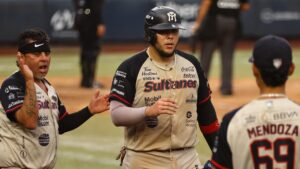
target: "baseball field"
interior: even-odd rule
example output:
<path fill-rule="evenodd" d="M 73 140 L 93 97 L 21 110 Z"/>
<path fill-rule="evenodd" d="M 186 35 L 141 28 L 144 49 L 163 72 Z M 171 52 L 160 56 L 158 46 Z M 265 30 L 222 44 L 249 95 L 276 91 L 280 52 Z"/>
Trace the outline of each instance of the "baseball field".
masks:
<path fill-rule="evenodd" d="M 113 125 L 108 111 L 99 115 L 93 117 L 79 128 L 60 136 L 60 142 L 58 150 L 58 160 L 55 169 L 115 169 L 119 168 L 119 161 L 114 160 L 123 144 L 123 128 L 118 128 Z M 52 61 L 49 74 L 47 78 L 54 86 L 69 112 L 73 112 L 78 110 L 87 105 L 94 91 L 93 89 L 85 89 L 79 88 L 79 84 L 80 76 L 78 54 L 80 50 L 76 47 L 54 47 L 52 51 Z M 219 92 L 219 83 L 220 67 L 219 54 L 216 53 L 213 61 L 212 70 L 209 81 L 212 91 L 212 101 L 218 114 L 220 121 L 225 113 L 246 103 L 259 95 L 254 79 L 251 72 L 251 64 L 248 63 L 248 59 L 251 54 L 251 48 L 245 48 L 236 50 L 234 64 L 234 96 L 222 96 Z M 97 79 L 105 84 L 105 88 L 101 89 L 101 93 L 109 93 L 112 79 L 114 72 L 120 63 L 135 52 L 123 52 L 121 50 L 112 52 L 104 51 L 98 61 L 98 66 Z M 300 103 L 300 48 L 294 48 L 294 62 L 296 66 L 295 72 L 290 78 L 287 84 L 287 93 L 293 101 Z M 2 84 L 3 79 L 17 69 L 15 65 L 15 58 L 13 53 L 1 54 L 0 61 L 0 83 Z M 209 149 L 200 132 L 199 131 L 200 142 L 198 146 L 199 158 L 203 164 L 210 157 Z"/>

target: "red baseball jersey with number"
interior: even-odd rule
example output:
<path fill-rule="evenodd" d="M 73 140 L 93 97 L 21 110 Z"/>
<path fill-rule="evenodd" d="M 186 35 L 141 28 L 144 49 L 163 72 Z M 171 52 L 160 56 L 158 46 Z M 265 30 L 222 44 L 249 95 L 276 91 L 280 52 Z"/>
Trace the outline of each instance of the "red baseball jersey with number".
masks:
<path fill-rule="evenodd" d="M 265 99 L 259 98 L 253 101 L 239 109 L 232 112 L 224 116 L 219 133 L 215 143 L 215 147 L 213 151 L 212 163 L 219 168 L 252 169 L 300 169 L 300 139 L 299 135 L 300 117 L 300 106 L 284 96 L 283 98 L 273 98 Z"/>
<path fill-rule="evenodd" d="M 116 71 L 112 84 L 111 95 L 110 100 L 115 100 L 124 104 L 130 107 L 137 107 L 150 106 L 161 98 L 174 98 L 179 107 L 174 115 L 161 115 L 157 117 L 147 118 L 136 125 L 125 127 L 125 144 L 128 149 L 139 151 L 166 150 L 182 148 L 195 146 L 198 142 L 197 131 L 198 124 L 197 119 L 202 119 L 207 125 L 217 123 L 216 114 L 209 112 L 201 112 L 201 107 L 203 103 L 210 101 L 210 96 L 211 92 L 209 88 L 208 83 L 201 68 L 199 63 L 196 58 L 192 56 L 176 50 L 174 63 L 167 65 L 161 65 L 153 60 L 148 55 L 145 50 L 139 53 L 123 62 Z M 212 129 L 217 130 L 218 128 Z"/>

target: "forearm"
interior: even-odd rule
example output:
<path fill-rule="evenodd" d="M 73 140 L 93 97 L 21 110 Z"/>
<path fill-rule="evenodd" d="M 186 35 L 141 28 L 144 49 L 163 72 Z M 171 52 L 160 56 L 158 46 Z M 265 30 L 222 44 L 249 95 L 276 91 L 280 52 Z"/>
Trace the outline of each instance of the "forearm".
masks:
<path fill-rule="evenodd" d="M 115 101 L 111 101 L 110 106 L 110 110 L 113 123 L 117 126 L 129 126 L 134 125 L 144 120 L 145 116 L 145 111 L 146 107 L 135 108 L 129 107 L 119 102 Z"/>
<path fill-rule="evenodd" d="M 197 23 L 200 24 L 201 24 L 207 14 L 211 4 L 211 0 L 203 0 L 203 1 L 198 11 L 198 16 L 196 20 Z"/>
<path fill-rule="evenodd" d="M 250 4 L 248 3 L 242 3 L 240 7 L 241 10 L 244 11 L 248 11 L 250 8 Z"/>
<path fill-rule="evenodd" d="M 37 124 L 38 114 L 38 109 L 36 105 L 36 91 L 34 86 L 34 82 L 33 80 L 30 80 L 26 81 L 26 87 L 24 99 L 22 107 L 16 112 L 16 120 L 25 127 L 29 129 L 35 129 Z"/>
<path fill-rule="evenodd" d="M 92 117 L 92 115 L 88 108 L 86 107 L 81 110 L 75 113 L 69 114 L 65 116 L 61 119 L 60 119 L 58 123 L 59 125 L 59 134 L 62 134 L 68 131 L 70 131 L 78 127 L 86 121 L 91 117 Z"/>
<path fill-rule="evenodd" d="M 198 107 L 198 121 L 200 129 L 204 136 L 211 150 L 212 150 L 215 138 L 218 132 L 219 128 L 219 123 L 216 114 L 215 110 L 210 100 Z"/>

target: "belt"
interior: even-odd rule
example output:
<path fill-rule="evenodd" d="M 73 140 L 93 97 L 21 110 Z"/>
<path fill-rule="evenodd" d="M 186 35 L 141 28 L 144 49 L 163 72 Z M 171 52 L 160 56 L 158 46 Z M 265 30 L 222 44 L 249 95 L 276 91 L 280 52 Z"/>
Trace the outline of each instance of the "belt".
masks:
<path fill-rule="evenodd" d="M 143 150 L 136 150 L 126 148 L 129 150 L 136 152 L 165 152 L 180 151 L 188 150 L 195 147 L 184 147 L 182 148 L 169 149 L 163 150 L 149 150 L 145 151 Z"/>

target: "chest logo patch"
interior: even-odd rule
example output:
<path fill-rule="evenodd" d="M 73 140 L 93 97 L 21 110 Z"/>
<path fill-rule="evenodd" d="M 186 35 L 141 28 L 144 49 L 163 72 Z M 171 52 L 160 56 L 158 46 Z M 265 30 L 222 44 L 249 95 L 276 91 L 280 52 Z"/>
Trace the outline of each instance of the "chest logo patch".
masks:
<path fill-rule="evenodd" d="M 158 118 L 156 117 L 149 117 L 145 119 L 147 120 L 146 121 L 147 127 L 151 128 L 155 128 L 158 124 Z"/>
<path fill-rule="evenodd" d="M 50 142 L 50 138 L 49 134 L 45 133 L 43 134 L 41 134 L 38 139 L 39 139 L 39 144 L 42 146 L 47 146 L 49 143 Z"/>

